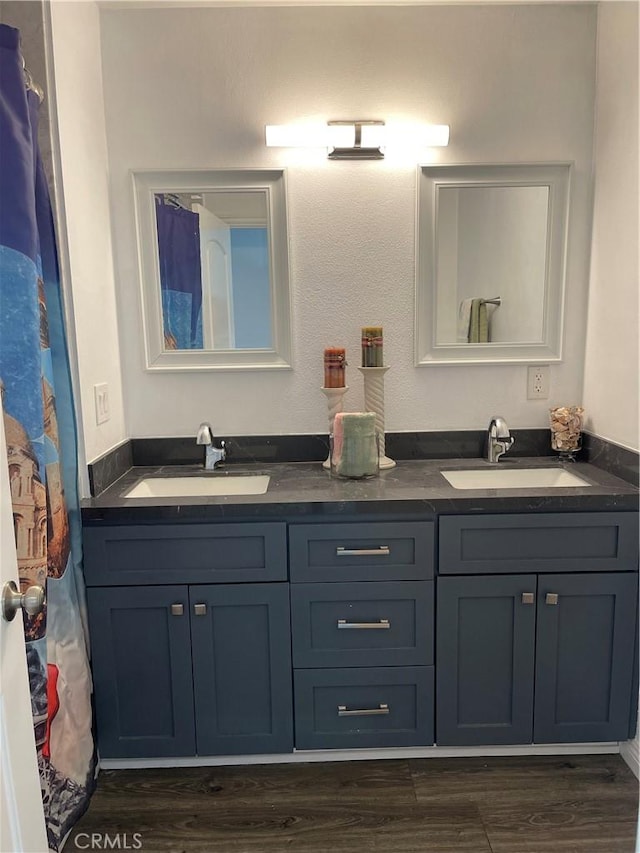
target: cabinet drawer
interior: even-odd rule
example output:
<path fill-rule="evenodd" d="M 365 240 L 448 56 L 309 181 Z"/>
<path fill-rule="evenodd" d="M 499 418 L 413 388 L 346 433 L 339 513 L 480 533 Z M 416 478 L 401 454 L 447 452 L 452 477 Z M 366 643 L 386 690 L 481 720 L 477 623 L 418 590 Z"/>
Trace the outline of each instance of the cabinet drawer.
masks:
<path fill-rule="evenodd" d="M 434 524 L 430 522 L 384 522 L 380 523 L 354 523 L 311 525 L 291 525 L 290 530 L 291 581 L 296 582 L 328 582 L 383 580 L 415 580 L 432 578 L 434 571 Z"/>
<path fill-rule="evenodd" d="M 361 669 L 301 669 L 294 672 L 296 749 L 351 748 L 433 745 L 433 693 L 434 667 L 413 667 L 392 667 Z"/>
<path fill-rule="evenodd" d="M 433 663 L 433 635 L 434 581 L 410 581 L 393 583 L 300 584 L 292 586 L 291 593 L 294 667 L 363 667 L 406 665 L 427 665 Z"/>
<path fill-rule="evenodd" d="M 540 572 L 551 571 L 595 571 L 636 570 L 638 565 L 637 513 L 571 513 L 464 516 L 448 516 L 440 518 L 439 535 L 439 574 Z"/>
<path fill-rule="evenodd" d="M 83 530 L 85 578 L 88 586 L 102 586 L 138 584 L 199 583 L 227 583 L 287 580 L 286 547 L 286 525 L 282 523 L 244 523 L 240 524 L 146 525 L 98 528 L 88 527 Z"/>

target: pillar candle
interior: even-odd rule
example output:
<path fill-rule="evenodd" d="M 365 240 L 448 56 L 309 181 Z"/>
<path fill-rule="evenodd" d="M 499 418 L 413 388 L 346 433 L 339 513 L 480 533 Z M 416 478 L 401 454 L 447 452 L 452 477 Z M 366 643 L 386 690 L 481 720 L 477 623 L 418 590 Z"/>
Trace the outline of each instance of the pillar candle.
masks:
<path fill-rule="evenodd" d="M 362 367 L 383 367 L 383 328 L 377 327 L 362 327 Z"/>
<path fill-rule="evenodd" d="M 344 348 L 336 347 L 327 347 L 324 351 L 324 388 L 334 388 L 345 387 L 346 361 L 346 352 Z"/>

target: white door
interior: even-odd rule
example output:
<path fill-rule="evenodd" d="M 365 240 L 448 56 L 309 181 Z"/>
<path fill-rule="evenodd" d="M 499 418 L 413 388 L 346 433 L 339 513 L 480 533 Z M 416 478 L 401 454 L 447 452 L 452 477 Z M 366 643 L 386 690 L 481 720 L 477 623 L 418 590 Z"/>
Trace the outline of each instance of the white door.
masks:
<path fill-rule="evenodd" d="M 203 335 L 204 348 L 218 350 L 235 348 L 233 296 L 231 261 L 231 243 L 230 226 L 202 205 L 195 204 L 192 209 L 199 214 L 201 261 Z"/>
<path fill-rule="evenodd" d="M 13 621 L 7 622 L 0 613 L 0 850 L 4 853 L 45 853 L 48 849 L 37 762 L 31 707 L 22 616 L 19 609 Z M 4 429 L 4 421 L 0 405 L 0 588 L 13 579 L 18 586 L 18 576 Z"/>

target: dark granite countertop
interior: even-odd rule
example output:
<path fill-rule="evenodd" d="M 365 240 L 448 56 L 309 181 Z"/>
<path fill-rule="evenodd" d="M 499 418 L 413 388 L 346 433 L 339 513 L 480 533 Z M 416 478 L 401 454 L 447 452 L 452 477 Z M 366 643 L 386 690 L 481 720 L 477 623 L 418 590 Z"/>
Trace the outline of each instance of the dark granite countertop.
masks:
<path fill-rule="evenodd" d="M 385 515 L 421 517 L 457 513 L 600 511 L 632 511 L 638 509 L 638 488 L 590 463 L 578 462 L 565 466 L 590 484 L 584 487 L 461 490 L 451 487 L 440 472 L 444 470 L 498 467 L 510 468 L 559 467 L 556 459 L 535 457 L 511 459 L 492 465 L 481 459 L 456 459 L 399 461 L 395 467 L 381 472 L 379 476 L 368 480 L 344 480 L 332 478 L 319 462 L 230 464 L 213 472 L 204 472 L 202 466 L 180 465 L 131 468 L 100 495 L 81 501 L 83 523 L 142 523 L 160 520 L 179 521 L 288 519 L 307 520 L 330 517 L 338 521 L 340 516 L 379 517 Z M 129 499 L 122 496 L 142 477 L 212 476 L 221 477 L 238 473 L 267 473 L 272 477 L 265 495 L 209 497 L 154 498 Z"/>

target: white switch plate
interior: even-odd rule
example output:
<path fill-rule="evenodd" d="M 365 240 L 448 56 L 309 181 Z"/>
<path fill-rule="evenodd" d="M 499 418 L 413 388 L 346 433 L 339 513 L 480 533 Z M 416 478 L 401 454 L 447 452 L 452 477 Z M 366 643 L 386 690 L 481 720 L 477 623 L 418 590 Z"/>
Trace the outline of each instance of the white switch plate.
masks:
<path fill-rule="evenodd" d="M 94 384 L 94 397 L 95 403 L 96 423 L 99 425 L 109 420 L 110 416 L 109 394 L 108 383 Z"/>
<path fill-rule="evenodd" d="M 527 376 L 527 399 L 549 399 L 550 372 L 549 365 L 535 365 L 528 367 Z"/>

